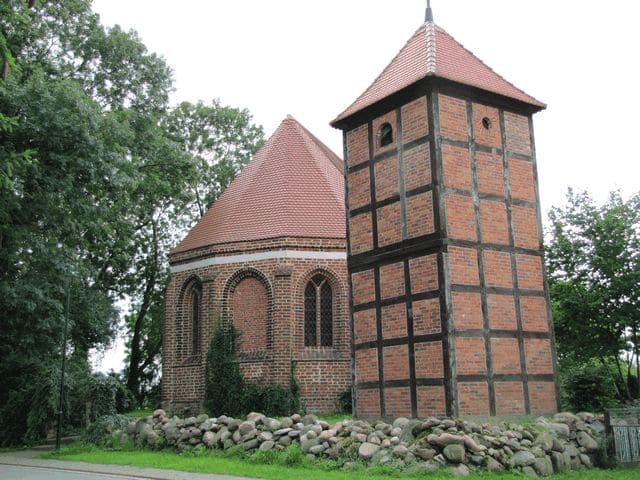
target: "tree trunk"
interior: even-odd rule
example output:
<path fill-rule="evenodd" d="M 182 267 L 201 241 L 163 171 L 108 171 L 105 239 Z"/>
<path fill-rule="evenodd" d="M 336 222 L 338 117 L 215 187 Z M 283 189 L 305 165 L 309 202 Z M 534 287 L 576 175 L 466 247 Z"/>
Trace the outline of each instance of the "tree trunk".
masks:
<path fill-rule="evenodd" d="M 157 281 L 158 269 L 158 259 L 159 261 L 157 238 L 157 226 L 155 222 L 152 223 L 153 247 L 153 262 L 148 271 L 146 277 L 146 285 L 141 305 L 136 317 L 131 344 L 131 349 L 128 373 L 127 386 L 133 394 L 141 408 L 144 397 L 140 389 L 140 384 L 142 357 L 142 351 L 140 343 L 142 327 L 149 309 Z"/>

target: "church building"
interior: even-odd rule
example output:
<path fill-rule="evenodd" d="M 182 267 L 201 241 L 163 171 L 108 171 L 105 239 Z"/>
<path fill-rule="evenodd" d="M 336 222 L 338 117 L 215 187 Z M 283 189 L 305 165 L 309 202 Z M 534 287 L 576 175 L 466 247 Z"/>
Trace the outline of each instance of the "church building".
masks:
<path fill-rule="evenodd" d="M 345 163 L 289 116 L 214 205 L 170 255 L 172 278 L 167 290 L 163 370 L 163 405 L 170 410 L 199 409 L 204 393 L 204 356 L 215 320 L 232 322 L 240 331 L 241 368 L 247 378 L 286 385 L 292 360 L 308 411 L 334 411 L 338 395 L 351 387 L 354 394 L 354 414 L 359 417 L 396 417 L 516 415 L 553 413 L 559 406 L 557 368 L 542 248 L 542 233 L 532 116 L 546 106 L 504 79 L 434 23 L 430 7 L 426 19 L 370 87 L 330 124 L 344 132 Z"/>
<path fill-rule="evenodd" d="M 262 384 L 277 383 L 288 385 L 291 365 L 295 362 L 295 376 L 301 388 L 301 399 L 309 411 L 335 412 L 339 395 L 351 388 L 350 345 L 346 259 L 343 162 L 292 117 L 287 117 L 260 150 L 170 255 L 171 279 L 166 291 L 163 357 L 162 395 L 164 408 L 174 412 L 200 412 L 204 393 L 204 373 L 206 353 L 216 321 L 231 322 L 239 332 L 240 368 L 246 379 Z"/>

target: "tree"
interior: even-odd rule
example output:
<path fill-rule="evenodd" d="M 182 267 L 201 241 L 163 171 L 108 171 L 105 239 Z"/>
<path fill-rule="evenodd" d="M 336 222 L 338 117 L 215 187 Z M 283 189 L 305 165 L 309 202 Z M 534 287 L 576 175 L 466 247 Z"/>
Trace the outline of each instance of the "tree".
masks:
<path fill-rule="evenodd" d="M 196 175 L 190 187 L 195 202 L 193 216 L 202 217 L 208 208 L 219 196 L 262 145 L 264 141 L 264 133 L 262 127 L 255 125 L 249 111 L 221 105 L 220 100 L 215 100 L 209 105 L 199 102 L 195 104 L 184 102 L 177 106 L 165 119 L 164 126 L 172 137 L 191 158 L 196 170 Z"/>
<path fill-rule="evenodd" d="M 569 190 L 566 206 L 553 208 L 549 216 L 552 224 L 551 237 L 547 253 L 550 289 L 560 363 L 564 360 L 584 365 L 594 358 L 609 371 L 622 399 L 632 399 L 626 376 L 635 360 L 636 373 L 640 373 L 639 343 L 640 325 L 640 193 L 625 201 L 618 192 L 611 193 L 605 205 L 597 206 L 587 192 L 577 193 Z M 624 353 L 629 361 L 625 366 Z M 611 363 L 615 369 L 608 368 Z"/>
<path fill-rule="evenodd" d="M 0 444 L 20 442 L 27 431 L 25 417 L 29 417 L 29 432 L 43 432 L 41 410 L 34 387 L 51 377 L 51 365 L 60 361 L 64 302 L 70 291 L 70 333 L 68 348 L 72 370 L 88 374 L 87 359 L 89 349 L 106 346 L 115 333 L 117 314 L 114 304 L 135 269 L 132 260 L 140 226 L 131 214 L 142 196 L 131 194 L 151 188 L 154 177 L 167 170 L 149 168 L 141 153 L 141 132 L 158 130 L 159 116 L 164 113 L 171 84 L 170 72 L 162 60 L 147 52 L 134 34 L 102 28 L 88 1 L 42 2 L 37 9 L 25 10 L 23 1 L 11 0 L 0 5 L 0 24 L 5 60 L 9 51 L 13 64 L 0 86 L 0 307 L 3 313 L 0 334 L 0 374 L 4 382 L 0 394 Z M 164 143 L 143 146 L 148 152 L 178 151 L 176 144 L 162 136 Z M 159 138 L 151 135 L 149 143 Z"/>

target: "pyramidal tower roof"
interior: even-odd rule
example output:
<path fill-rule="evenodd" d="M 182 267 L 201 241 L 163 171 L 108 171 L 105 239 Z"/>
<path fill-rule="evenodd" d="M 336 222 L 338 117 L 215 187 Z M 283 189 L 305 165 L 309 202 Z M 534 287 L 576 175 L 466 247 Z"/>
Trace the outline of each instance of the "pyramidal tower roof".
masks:
<path fill-rule="evenodd" d="M 283 237 L 328 238 L 345 238 L 344 195 L 344 184 L 342 170 L 342 160 L 291 116 L 287 116 L 274 133 L 177 247 L 171 253 L 177 253 L 211 245 Z"/>
<path fill-rule="evenodd" d="M 330 123 L 333 125 L 424 78 L 433 77 L 445 79 L 494 93 L 543 109 L 546 105 L 518 88 L 499 75 L 463 46 L 444 30 L 428 18 L 425 23 L 419 28 L 385 69 L 355 102 Z"/>

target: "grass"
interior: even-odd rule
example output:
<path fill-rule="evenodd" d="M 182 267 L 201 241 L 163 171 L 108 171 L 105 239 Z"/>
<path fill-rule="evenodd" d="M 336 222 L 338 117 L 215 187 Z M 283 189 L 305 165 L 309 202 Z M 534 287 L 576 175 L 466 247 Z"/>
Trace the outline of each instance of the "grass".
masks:
<path fill-rule="evenodd" d="M 83 444 L 76 444 L 55 452 L 43 453 L 40 458 L 53 458 L 62 460 L 79 461 L 97 464 L 111 464 L 150 468 L 168 469 L 196 473 L 214 473 L 259 478 L 267 480 L 292 480 L 302 478 L 306 480 L 385 480 L 391 478 L 426 478 L 430 480 L 450 479 L 455 478 L 446 470 L 429 474 L 404 474 L 387 467 L 374 467 L 366 468 L 358 463 L 353 470 L 339 469 L 334 462 L 326 460 L 310 462 L 299 448 L 291 448 L 284 452 L 275 452 L 259 453 L 251 456 L 241 453 L 230 454 L 208 451 L 180 455 L 169 451 L 150 451 L 127 449 L 117 451 Z M 596 470 L 573 472 L 555 475 L 552 480 L 636 480 L 639 475 L 638 470 Z M 494 474 L 483 472 L 466 477 L 473 480 L 523 480 L 523 475 L 508 473 Z"/>
<path fill-rule="evenodd" d="M 352 419 L 352 415 L 349 413 L 332 413 L 334 414 L 327 415 L 323 415 L 319 416 L 319 419 L 323 420 L 330 424 L 330 425 L 334 425 L 339 422 L 344 420 L 348 420 Z"/>
<path fill-rule="evenodd" d="M 135 410 L 125 413 L 124 415 L 134 418 L 145 418 L 154 414 L 152 409 L 137 409 L 139 410 Z"/>

